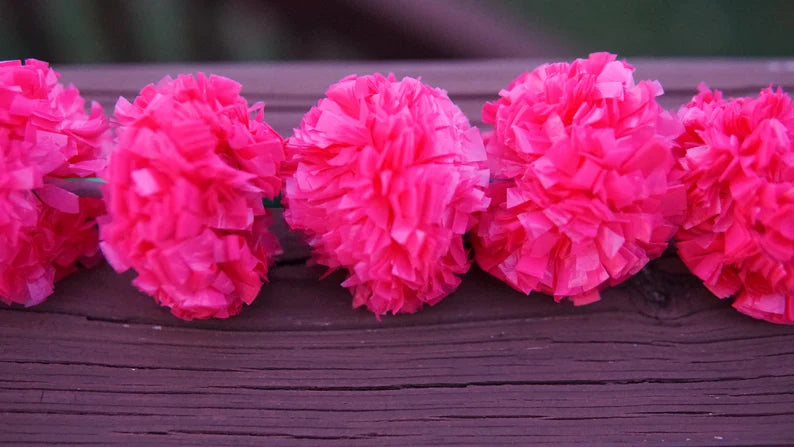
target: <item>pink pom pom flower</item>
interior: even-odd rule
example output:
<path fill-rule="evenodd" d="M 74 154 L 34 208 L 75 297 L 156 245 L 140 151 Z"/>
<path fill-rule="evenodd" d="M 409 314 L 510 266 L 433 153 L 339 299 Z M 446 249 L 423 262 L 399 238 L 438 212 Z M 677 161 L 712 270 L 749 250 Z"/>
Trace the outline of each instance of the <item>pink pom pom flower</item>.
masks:
<path fill-rule="evenodd" d="M 103 253 L 118 272 L 133 268 L 138 274 L 133 283 L 183 319 L 216 317 L 225 318 L 240 312 L 244 304 L 252 304 L 266 278 L 268 261 L 281 250 L 275 236 L 268 231 L 269 216 L 262 199 L 272 199 L 279 194 L 281 183 L 278 173 L 284 157 L 283 139 L 263 121 L 263 103 L 250 107 L 240 93 L 241 85 L 224 77 L 180 75 L 175 80 L 167 77 L 158 84 L 145 86 L 132 104 L 121 97 L 116 106 L 115 115 L 120 125 L 115 146 L 110 158 L 105 191 L 109 215 L 100 221 Z"/>
<path fill-rule="evenodd" d="M 757 98 L 723 99 L 720 91 L 712 91 L 702 84 L 699 94 L 678 112 L 686 130 L 677 140 L 682 178 L 687 190 L 689 209 L 684 223 L 676 238 L 679 256 L 694 274 L 701 278 L 709 289 L 720 298 L 737 295 L 733 306 L 747 315 L 777 323 L 794 324 L 794 144 L 794 108 L 790 97 L 781 90 L 764 89 Z"/>
<path fill-rule="evenodd" d="M 675 160 L 672 152 L 673 140 L 679 133 L 680 124 L 659 106 L 655 98 L 663 93 L 659 82 L 645 80 L 635 84 L 632 66 L 608 53 L 594 53 L 587 59 L 544 65 L 521 75 L 499 94 L 501 99 L 483 106 L 483 120 L 495 127 L 486 144 L 493 178 L 490 209 L 481 219 L 473 241 L 476 260 L 482 268 L 521 292 L 540 291 L 554 296 L 557 301 L 569 296 L 577 306 L 600 299 L 599 289 L 625 280 L 664 251 L 682 218 L 685 202 L 683 186 L 670 175 Z"/>
<path fill-rule="evenodd" d="M 95 218 L 104 211 L 102 200 L 95 198 L 82 198 L 58 186 L 68 178 L 92 177 L 105 166 L 105 151 L 111 138 L 101 106 L 92 102 L 90 113 L 86 113 L 84 100 L 75 87 L 58 83 L 59 74 L 42 61 L 27 60 L 24 66 L 20 61 L 0 62 L 0 300 L 8 304 L 19 303 L 28 306 L 38 304 L 53 292 L 53 283 L 75 270 L 77 262 L 89 266 L 98 260 L 98 238 Z"/>
<path fill-rule="evenodd" d="M 433 305 L 455 289 L 470 265 L 462 237 L 476 223 L 476 215 L 487 207 L 489 199 L 485 195 L 489 174 L 485 165 L 486 157 L 479 132 L 444 92 L 407 77 L 398 82 L 394 76 L 348 76 L 328 89 L 325 98 L 309 111 L 287 144 L 285 199 L 285 218 L 292 228 L 304 232 L 314 250 L 314 261 L 331 269 L 346 268 L 349 273 L 342 285 L 352 290 L 354 307 L 365 306 L 379 316 L 386 313 L 415 312 L 425 304 Z"/>

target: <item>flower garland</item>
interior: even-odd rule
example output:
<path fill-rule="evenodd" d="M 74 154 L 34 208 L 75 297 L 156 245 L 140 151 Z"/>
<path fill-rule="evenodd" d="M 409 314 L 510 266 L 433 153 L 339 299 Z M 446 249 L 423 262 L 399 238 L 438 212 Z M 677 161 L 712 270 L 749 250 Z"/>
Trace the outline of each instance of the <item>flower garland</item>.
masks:
<path fill-rule="evenodd" d="M 343 286 L 351 290 L 354 307 L 366 307 L 375 314 L 410 313 L 439 302 L 459 285 L 472 260 L 463 238 L 470 232 L 474 259 L 483 269 L 525 294 L 536 291 L 583 306 L 599 299 L 599 291 L 628 279 L 673 243 L 685 265 L 719 298 L 737 295 L 733 305 L 743 313 L 772 322 L 794 325 L 794 105 L 782 90 L 765 89 L 756 97 L 726 99 L 702 85 L 698 94 L 675 115 L 665 111 L 654 99 L 663 92 L 658 81 L 634 81 L 632 65 L 606 52 L 568 63 L 547 64 L 522 74 L 483 107 L 483 121 L 494 129 L 483 137 L 445 93 L 416 79 L 381 75 L 349 76 L 330 86 L 324 98 L 306 114 L 291 138 L 284 140 L 264 121 L 263 104 L 248 105 L 237 82 L 219 76 L 183 75 L 144 87 L 132 103 L 119 99 L 112 127 L 96 103 L 87 114 L 78 89 L 57 83 L 58 73 L 37 60 L 0 62 L 0 301 L 36 305 L 52 293 L 54 282 L 82 265 L 96 263 L 100 250 L 116 271 L 136 270 L 135 285 L 182 319 L 230 317 L 254 300 L 267 277 L 268 265 L 280 251 L 265 204 L 283 202 L 285 219 L 291 228 L 304 234 L 314 253 L 310 262 L 348 271 Z M 93 194 L 81 179 L 103 183 L 101 194 Z"/>

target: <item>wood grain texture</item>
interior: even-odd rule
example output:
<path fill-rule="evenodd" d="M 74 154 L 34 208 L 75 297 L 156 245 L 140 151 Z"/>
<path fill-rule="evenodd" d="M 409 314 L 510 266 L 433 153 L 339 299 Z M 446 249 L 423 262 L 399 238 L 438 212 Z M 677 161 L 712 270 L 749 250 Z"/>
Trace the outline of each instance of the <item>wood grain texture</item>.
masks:
<path fill-rule="evenodd" d="M 523 296 L 474 267 L 460 288 L 440 304 L 416 314 L 377 319 L 365 310 L 350 310 L 351 297 L 340 286 L 341 272 L 320 281 L 321 269 L 302 266 L 309 251 L 279 220 L 276 230 L 287 249 L 257 301 L 230 320 L 183 322 L 131 287 L 131 275 L 117 275 L 107 265 L 79 272 L 57 284 L 55 295 L 35 308 L 0 307 L 0 442 L 11 445 L 412 445 L 599 444 L 620 445 L 791 445 L 794 441 L 794 328 L 755 321 L 734 311 L 729 302 L 716 299 L 670 255 L 653 262 L 637 277 L 604 293 L 602 301 L 583 308 L 554 303 L 544 295 Z M 62 67 L 64 80 L 77 84 L 85 95 L 110 107 L 120 94 L 131 98 L 139 88 L 165 74 L 199 70 L 222 73 L 242 81 L 249 99 L 268 101 L 268 120 L 285 136 L 330 83 L 351 72 L 392 71 L 400 75 L 414 75 L 447 90 L 475 122 L 481 105 L 520 72 L 541 61 L 485 61 L 452 63 L 328 64 Z M 670 60 L 633 60 L 640 77 L 660 79 L 668 92 L 664 104 L 672 109 L 687 100 L 702 79 L 733 94 L 749 94 L 773 82 L 794 91 L 794 61 Z"/>

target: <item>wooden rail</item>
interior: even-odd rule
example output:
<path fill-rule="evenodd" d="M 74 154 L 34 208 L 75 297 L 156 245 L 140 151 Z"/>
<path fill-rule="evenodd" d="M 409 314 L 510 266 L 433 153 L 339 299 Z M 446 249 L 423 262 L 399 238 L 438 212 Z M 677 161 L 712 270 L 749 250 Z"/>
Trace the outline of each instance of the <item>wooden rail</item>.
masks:
<path fill-rule="evenodd" d="M 322 269 L 304 267 L 307 248 L 279 222 L 277 230 L 287 249 L 257 301 L 236 318 L 183 323 L 130 286 L 131 275 L 116 275 L 106 264 L 58 282 L 55 295 L 35 308 L 0 307 L 0 442 L 11 445 L 299 445 L 344 446 L 367 445 L 621 444 L 632 445 L 791 445 L 794 441 L 794 327 L 779 326 L 747 318 L 710 294 L 672 256 L 659 259 L 626 284 L 603 292 L 603 301 L 579 309 L 541 295 L 523 296 L 474 267 L 458 291 L 436 306 L 416 314 L 384 318 L 381 323 L 365 310 L 351 310 L 350 294 L 339 286 L 341 273 L 318 281 Z M 202 71 L 227 75 L 241 81 L 249 101 L 266 100 L 266 119 L 285 137 L 329 84 L 349 73 L 389 72 L 422 77 L 426 82 L 446 89 L 473 121 L 479 123 L 479 108 L 520 72 L 541 63 L 535 60 L 455 62 L 451 63 L 319 63 L 264 65 L 187 65 L 59 67 L 65 81 L 75 83 L 88 98 L 99 100 L 109 113 L 118 95 L 132 97 L 142 86 L 170 73 Z M 638 77 L 659 79 L 667 91 L 662 104 L 673 109 L 688 100 L 701 80 L 732 95 L 752 94 L 772 83 L 794 92 L 794 60 L 636 60 Z"/>

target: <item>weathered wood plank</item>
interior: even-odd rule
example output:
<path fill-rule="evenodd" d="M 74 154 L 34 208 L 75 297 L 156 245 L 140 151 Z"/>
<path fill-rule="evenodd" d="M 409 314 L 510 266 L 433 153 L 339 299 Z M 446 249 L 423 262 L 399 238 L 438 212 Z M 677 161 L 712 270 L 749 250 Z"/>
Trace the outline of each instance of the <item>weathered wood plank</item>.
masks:
<path fill-rule="evenodd" d="M 555 303 L 544 295 L 523 296 L 474 267 L 458 290 L 438 305 L 416 314 L 385 318 L 380 322 L 365 310 L 350 310 L 351 296 L 337 284 L 345 277 L 339 272 L 320 282 L 321 268 L 301 265 L 308 252 L 297 235 L 288 234 L 278 212 L 276 229 L 288 252 L 270 272 L 271 281 L 254 304 L 230 320 L 182 322 L 130 286 L 131 275 L 117 275 L 105 264 L 60 281 L 55 296 L 35 308 L 0 307 L 0 442 L 13 445 L 130 445 L 461 445 L 506 444 L 791 445 L 794 441 L 794 329 L 745 318 L 711 295 L 670 256 L 654 261 L 641 276 L 604 293 L 602 302 L 581 308 Z M 242 80 L 251 100 L 268 100 L 268 120 L 286 137 L 327 85 L 349 71 L 394 71 L 421 75 L 449 91 L 475 123 L 482 103 L 532 61 L 490 61 L 457 63 L 308 64 L 206 67 Z M 794 63 L 783 61 L 634 60 L 642 76 L 660 78 L 669 90 L 664 105 L 673 109 L 688 99 L 700 79 L 743 95 L 773 82 L 794 86 Z M 65 67 L 64 77 L 107 106 L 168 71 L 189 71 L 185 66 Z"/>
<path fill-rule="evenodd" d="M 274 443 L 336 441 L 337 445 L 368 444 L 486 443 L 490 441 L 576 442 L 597 439 L 606 443 L 684 443 L 687 438 L 696 444 L 786 443 L 792 434 L 784 428 L 794 420 L 791 401 L 794 390 L 794 329 L 748 320 L 691 283 L 666 307 L 650 308 L 626 287 L 609 291 L 602 302 L 583 308 L 552 304 L 546 296 L 523 297 L 476 270 L 469 274 L 460 290 L 439 305 L 413 316 L 392 317 L 379 324 L 367 311 L 349 311 L 349 296 L 329 282 L 312 284 L 312 272 L 297 266 L 276 267 L 269 290 L 239 317 L 224 321 L 186 323 L 173 319 L 103 266 L 64 281 L 57 296 L 36 309 L 0 311 L 0 334 L 6 342 L 0 350 L 0 398 L 7 427 L 41 427 L 36 437 L 15 437 L 13 430 L 0 433 L 0 439 L 10 442 L 36 439 L 101 440 L 105 443 L 142 441 Z"/>
<path fill-rule="evenodd" d="M 319 100 L 328 86 L 351 73 L 366 74 L 375 72 L 394 73 L 398 76 L 420 77 L 431 85 L 445 89 L 475 125 L 481 125 L 480 116 L 483 103 L 496 98 L 500 89 L 505 87 L 517 75 L 551 59 L 529 59 L 525 60 L 502 60 L 447 63 L 439 62 L 416 62 L 326 63 L 310 62 L 268 65 L 256 64 L 199 64 L 74 66 L 58 67 L 64 81 L 74 83 L 88 99 L 99 101 L 110 114 L 119 95 L 131 100 L 144 85 L 157 81 L 166 75 L 200 72 L 222 74 L 243 83 L 243 94 L 251 101 L 266 101 L 266 120 L 282 135 L 289 136 L 305 112 Z M 781 85 L 789 91 L 794 91 L 794 61 L 769 59 L 757 60 L 729 60 L 723 59 L 701 60 L 679 59 L 667 60 L 638 58 L 630 60 L 637 69 L 636 79 L 659 79 L 667 93 L 658 99 L 664 107 L 674 110 L 691 98 L 700 82 L 707 82 L 711 87 L 723 89 L 729 96 L 754 95 L 762 88 L 772 85 Z"/>
<path fill-rule="evenodd" d="M 307 62 L 265 65 L 261 64 L 193 64 L 131 65 L 59 67 L 65 81 L 74 82 L 85 92 L 106 92 L 132 94 L 148 83 L 155 82 L 167 75 L 200 71 L 228 76 L 242 83 L 246 94 L 254 96 L 281 97 L 318 97 L 330 84 L 351 73 L 365 74 L 374 72 L 393 73 L 398 76 L 420 76 L 428 83 L 445 89 L 452 95 L 464 95 L 493 96 L 518 74 L 555 59 L 523 59 L 519 60 L 494 60 L 450 62 Z M 782 59 L 655 59 L 633 58 L 629 61 L 636 67 L 638 79 L 659 79 L 668 91 L 693 91 L 702 80 L 716 87 L 732 90 L 753 89 L 771 84 L 794 85 L 794 61 Z"/>

